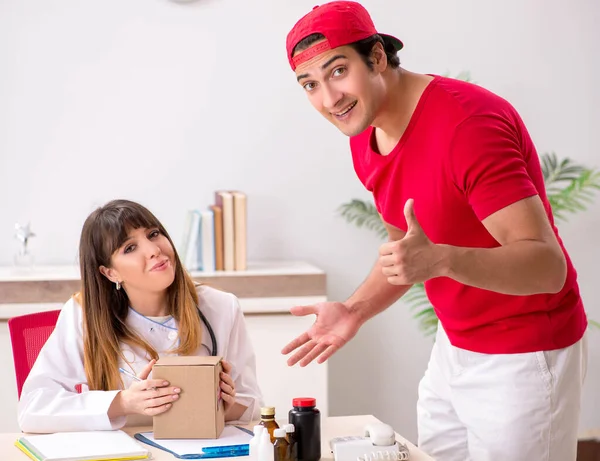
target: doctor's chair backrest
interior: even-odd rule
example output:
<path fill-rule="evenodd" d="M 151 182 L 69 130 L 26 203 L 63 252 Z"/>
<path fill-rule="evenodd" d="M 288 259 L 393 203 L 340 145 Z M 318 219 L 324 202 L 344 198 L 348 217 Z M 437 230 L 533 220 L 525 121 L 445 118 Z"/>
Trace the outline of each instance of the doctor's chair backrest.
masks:
<path fill-rule="evenodd" d="M 16 379 L 18 396 L 20 398 L 22 387 L 43 346 L 54 329 L 60 312 L 60 310 L 54 310 L 13 317 L 8 320 L 8 327 L 11 340 Z"/>

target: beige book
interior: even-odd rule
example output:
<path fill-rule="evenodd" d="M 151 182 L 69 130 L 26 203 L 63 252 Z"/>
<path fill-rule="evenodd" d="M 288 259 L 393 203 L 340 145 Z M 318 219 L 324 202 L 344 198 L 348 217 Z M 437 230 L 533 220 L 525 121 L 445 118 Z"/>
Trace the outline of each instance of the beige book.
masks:
<path fill-rule="evenodd" d="M 224 270 L 224 263 L 223 240 L 223 218 L 221 206 L 213 205 L 209 208 L 214 212 L 214 231 L 215 239 L 214 237 L 215 251 L 215 270 L 220 271 Z"/>
<path fill-rule="evenodd" d="M 232 194 L 228 191 L 221 191 L 215 191 L 215 204 L 220 207 L 222 211 L 223 243 L 223 269 L 226 271 L 235 271 L 235 252 L 234 229 L 234 221 L 233 198 Z"/>
<path fill-rule="evenodd" d="M 232 191 L 234 207 L 234 230 L 235 252 L 235 271 L 243 271 L 247 269 L 247 197 L 245 193 L 237 191 Z"/>

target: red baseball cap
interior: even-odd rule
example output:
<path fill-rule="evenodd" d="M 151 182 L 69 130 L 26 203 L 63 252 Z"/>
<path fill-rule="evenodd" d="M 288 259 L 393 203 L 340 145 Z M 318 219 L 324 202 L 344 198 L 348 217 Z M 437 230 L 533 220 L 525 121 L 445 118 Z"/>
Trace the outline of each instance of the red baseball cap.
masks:
<path fill-rule="evenodd" d="M 325 51 L 356 42 L 377 34 L 381 36 L 388 42 L 394 46 L 395 51 L 402 49 L 403 43 L 395 37 L 377 32 L 369 13 L 361 4 L 353 1 L 333 1 L 315 7 L 297 22 L 287 36 L 286 44 L 288 59 L 293 71 L 300 64 L 309 60 Z M 326 37 L 324 41 L 305 50 L 292 57 L 293 50 L 300 41 L 315 33 L 319 33 Z"/>

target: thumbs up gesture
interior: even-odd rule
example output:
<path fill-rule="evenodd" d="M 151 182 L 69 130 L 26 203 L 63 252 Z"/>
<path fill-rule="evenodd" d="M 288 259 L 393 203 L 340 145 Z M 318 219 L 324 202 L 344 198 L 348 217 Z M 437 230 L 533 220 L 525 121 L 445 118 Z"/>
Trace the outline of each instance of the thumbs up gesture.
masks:
<path fill-rule="evenodd" d="M 407 232 L 402 239 L 382 244 L 379 251 L 379 258 L 383 274 L 388 278 L 388 282 L 394 285 L 410 285 L 428 280 L 439 275 L 439 268 L 442 261 L 439 252 L 439 247 L 431 242 L 423 230 L 414 213 L 414 199 L 408 199 L 405 205 L 404 212 L 407 224 Z"/>

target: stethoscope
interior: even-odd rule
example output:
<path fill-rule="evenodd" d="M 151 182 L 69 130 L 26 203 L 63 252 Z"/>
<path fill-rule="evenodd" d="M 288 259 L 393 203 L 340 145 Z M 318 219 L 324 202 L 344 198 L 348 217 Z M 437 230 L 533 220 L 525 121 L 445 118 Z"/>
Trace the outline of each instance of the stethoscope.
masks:
<path fill-rule="evenodd" d="M 200 318 L 205 325 L 208 331 L 211 338 L 212 348 L 212 350 L 209 350 L 211 356 L 216 356 L 217 354 L 217 342 L 216 337 L 212 328 L 209 322 L 205 316 L 201 311 L 200 309 L 197 309 Z"/>

